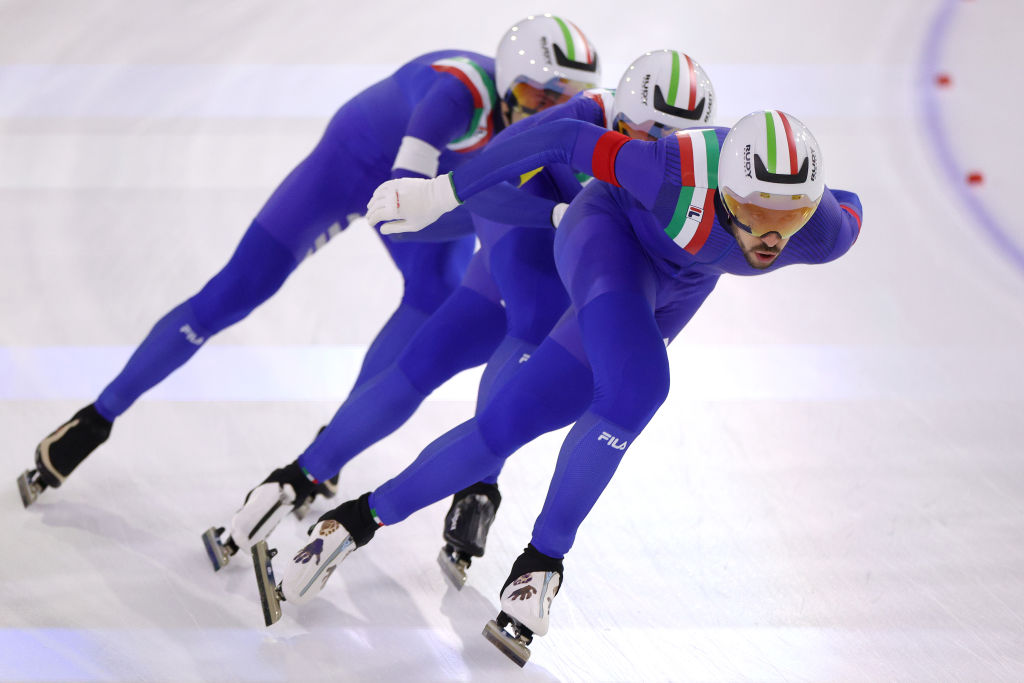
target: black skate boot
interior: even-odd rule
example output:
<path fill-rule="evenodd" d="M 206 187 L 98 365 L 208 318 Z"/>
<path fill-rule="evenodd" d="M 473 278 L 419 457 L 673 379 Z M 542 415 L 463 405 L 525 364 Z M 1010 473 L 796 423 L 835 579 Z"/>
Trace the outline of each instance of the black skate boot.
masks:
<path fill-rule="evenodd" d="M 564 572 L 562 560 L 542 554 L 531 543 L 515 562 L 500 594 L 501 610 L 497 618 L 488 622 L 482 634 L 502 652 L 520 666 L 524 666 L 530 655 L 529 647 L 534 635 L 544 635 L 548 632 L 551 602 L 562 584 Z"/>
<path fill-rule="evenodd" d="M 35 469 L 25 471 L 17 480 L 24 507 L 27 507 L 35 501 L 40 493 L 48 487 L 58 488 L 71 473 L 90 453 L 108 439 L 113 424 L 101 416 L 91 403 L 76 413 L 72 418 L 46 437 L 38 444 L 35 454 Z"/>
<path fill-rule="evenodd" d="M 241 507 L 232 518 L 230 533 L 225 536 L 226 527 L 212 527 L 202 534 L 204 546 L 216 572 L 228 564 L 230 558 L 242 548 L 251 548 L 253 544 L 269 535 L 288 513 L 293 512 L 300 520 L 317 494 L 317 483 L 310 479 L 296 461 L 282 468 L 275 469 L 261 484 L 248 492 Z"/>
<path fill-rule="evenodd" d="M 452 504 L 446 516 L 443 535 L 446 543 L 438 557 L 438 562 L 446 576 L 457 589 L 461 590 L 467 579 L 466 571 L 469 567 L 473 557 L 483 557 L 487 535 L 501 501 L 501 496 L 496 485 L 480 482 L 460 491 L 454 495 Z"/>
<path fill-rule="evenodd" d="M 265 540 L 253 545 L 252 556 L 266 625 L 270 626 L 281 618 L 281 601 L 288 600 L 295 604 L 303 604 L 318 594 L 337 567 L 351 552 L 369 542 L 380 525 L 370 509 L 368 500 L 370 493 L 366 493 L 358 499 L 349 501 L 323 515 L 308 531 L 310 542 L 298 551 L 287 566 L 281 583 L 276 585 L 271 561 L 277 554 L 276 550 L 268 549 Z"/>

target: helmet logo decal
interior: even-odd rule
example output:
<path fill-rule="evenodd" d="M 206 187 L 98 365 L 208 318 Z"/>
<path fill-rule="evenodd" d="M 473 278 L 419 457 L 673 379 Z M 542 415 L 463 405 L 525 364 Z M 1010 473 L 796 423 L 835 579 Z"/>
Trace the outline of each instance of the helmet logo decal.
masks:
<path fill-rule="evenodd" d="M 760 155 L 754 153 L 754 173 L 757 179 L 766 182 L 784 184 L 800 184 L 806 182 L 809 174 L 809 159 L 805 157 L 798 173 L 794 174 L 777 174 L 769 172 L 765 167 Z"/>

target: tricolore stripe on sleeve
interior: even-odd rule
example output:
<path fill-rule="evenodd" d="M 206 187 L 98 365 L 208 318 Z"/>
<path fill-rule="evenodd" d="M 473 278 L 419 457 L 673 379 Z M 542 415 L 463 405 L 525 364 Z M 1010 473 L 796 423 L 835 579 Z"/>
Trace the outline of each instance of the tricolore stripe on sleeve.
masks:
<path fill-rule="evenodd" d="M 461 57 L 437 60 L 431 65 L 434 70 L 455 76 L 467 87 L 473 99 L 474 111 L 470 125 L 465 134 L 449 143 L 447 147 L 455 151 L 471 151 L 482 147 L 494 134 L 491 113 L 497 102 L 497 93 L 493 81 L 488 73 L 471 60 Z"/>
<path fill-rule="evenodd" d="M 680 175 L 681 185 L 674 213 L 664 232 L 690 254 L 696 254 L 707 241 L 714 219 L 714 195 L 717 188 L 717 173 L 719 154 L 719 143 L 714 130 L 689 130 L 676 133 L 680 156 Z"/>

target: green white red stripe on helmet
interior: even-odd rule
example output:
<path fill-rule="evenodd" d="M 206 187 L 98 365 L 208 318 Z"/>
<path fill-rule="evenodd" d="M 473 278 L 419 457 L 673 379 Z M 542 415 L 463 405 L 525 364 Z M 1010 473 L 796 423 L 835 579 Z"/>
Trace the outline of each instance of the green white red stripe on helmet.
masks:
<path fill-rule="evenodd" d="M 789 175 L 796 174 L 800 166 L 797 157 L 796 143 L 791 124 L 788 118 L 783 112 L 776 110 L 768 110 L 764 112 L 767 140 L 765 166 L 769 173 Z"/>
<path fill-rule="evenodd" d="M 588 63 L 592 63 L 594 58 L 594 52 L 580 29 L 573 23 L 556 16 L 550 15 L 559 26 L 566 44 L 566 55 L 570 60 Z"/>

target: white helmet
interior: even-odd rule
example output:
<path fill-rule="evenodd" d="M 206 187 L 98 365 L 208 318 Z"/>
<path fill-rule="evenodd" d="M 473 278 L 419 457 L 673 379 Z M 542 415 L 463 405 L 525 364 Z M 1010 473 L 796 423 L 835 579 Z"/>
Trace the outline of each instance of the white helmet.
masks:
<path fill-rule="evenodd" d="M 725 207 L 741 227 L 758 236 L 775 231 L 786 239 L 802 227 L 814 212 L 824 192 L 823 159 L 818 143 L 806 126 L 794 117 L 777 110 L 765 110 L 748 114 L 733 126 L 722 144 L 718 172 L 718 185 Z"/>
<path fill-rule="evenodd" d="M 596 52 L 588 39 L 573 23 L 549 14 L 539 16 L 530 16 L 511 27 L 500 40 L 495 59 L 495 83 L 499 96 L 513 108 L 517 107 L 528 114 L 567 100 L 576 93 L 596 86 L 600 79 L 600 69 Z"/>
<path fill-rule="evenodd" d="M 680 129 L 712 125 L 715 106 L 715 95 L 713 86 L 700 64 L 686 54 L 672 50 L 660 50 L 645 53 L 630 65 L 620 80 L 615 92 L 613 108 L 612 129 L 635 138 L 653 140 Z"/>

